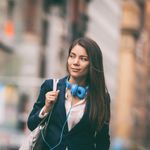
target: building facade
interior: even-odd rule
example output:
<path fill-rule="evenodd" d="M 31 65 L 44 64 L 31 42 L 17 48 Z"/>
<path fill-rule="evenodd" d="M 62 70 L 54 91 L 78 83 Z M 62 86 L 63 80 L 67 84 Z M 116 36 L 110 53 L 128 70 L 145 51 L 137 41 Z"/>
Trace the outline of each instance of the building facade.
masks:
<path fill-rule="evenodd" d="M 150 70 L 149 63 L 150 58 L 149 35 L 149 18 L 148 20 L 149 14 L 150 2 L 147 0 L 139 1 L 141 0 L 132 0 L 134 1 L 127 0 L 122 1 L 122 9 L 121 34 L 120 57 L 119 76 L 118 81 L 118 92 L 115 103 L 115 116 L 116 122 L 115 120 L 113 131 L 114 129 L 114 149 L 121 149 L 119 150 L 126 149 L 144 149 L 148 150 L 150 146 L 148 141 L 149 137 L 149 124 L 148 126 L 149 118 L 149 111 L 148 113 L 150 97 L 149 96 L 149 68 Z"/>

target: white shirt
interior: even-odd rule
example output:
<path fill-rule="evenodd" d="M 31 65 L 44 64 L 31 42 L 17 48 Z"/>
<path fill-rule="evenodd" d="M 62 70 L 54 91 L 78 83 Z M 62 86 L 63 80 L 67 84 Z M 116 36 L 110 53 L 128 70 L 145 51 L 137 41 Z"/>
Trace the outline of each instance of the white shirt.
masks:
<path fill-rule="evenodd" d="M 69 131 L 80 121 L 83 115 L 85 108 L 86 103 L 85 99 L 81 100 L 75 104 L 73 106 L 72 103 L 73 97 L 69 94 L 71 96 L 67 96 L 67 90 L 66 93 L 66 97 L 65 95 L 66 100 L 65 101 L 65 105 L 67 117 L 68 127 Z"/>

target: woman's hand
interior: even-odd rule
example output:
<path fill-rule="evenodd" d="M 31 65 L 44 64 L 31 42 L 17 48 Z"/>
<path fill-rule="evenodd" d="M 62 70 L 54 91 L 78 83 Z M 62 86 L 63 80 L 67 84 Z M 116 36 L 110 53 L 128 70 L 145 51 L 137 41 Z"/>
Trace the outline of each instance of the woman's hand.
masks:
<path fill-rule="evenodd" d="M 58 96 L 59 90 L 55 91 L 51 91 L 46 93 L 45 96 L 45 100 L 44 113 L 48 113 L 50 110 L 52 106 L 55 102 Z"/>

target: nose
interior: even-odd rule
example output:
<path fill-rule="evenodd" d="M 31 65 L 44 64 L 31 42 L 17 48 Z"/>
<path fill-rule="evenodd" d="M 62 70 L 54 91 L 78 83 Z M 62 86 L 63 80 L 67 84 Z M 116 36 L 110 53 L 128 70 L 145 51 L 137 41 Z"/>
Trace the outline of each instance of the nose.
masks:
<path fill-rule="evenodd" d="M 73 62 L 74 65 L 79 65 L 79 58 L 75 58 Z"/>

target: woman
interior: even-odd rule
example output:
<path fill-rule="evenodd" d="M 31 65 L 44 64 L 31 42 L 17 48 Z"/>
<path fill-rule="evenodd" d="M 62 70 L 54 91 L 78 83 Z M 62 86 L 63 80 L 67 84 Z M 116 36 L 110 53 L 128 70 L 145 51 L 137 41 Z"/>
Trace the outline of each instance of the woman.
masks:
<path fill-rule="evenodd" d="M 79 38 L 73 42 L 69 49 L 69 52 L 67 62 L 67 66 L 68 76 L 62 79 L 60 79 L 57 87 L 58 91 L 52 91 L 52 80 L 47 80 L 42 84 L 40 93 L 38 98 L 28 119 L 28 126 L 30 130 L 34 130 L 44 117 L 51 111 L 52 111 L 50 123 L 49 121 L 47 136 L 45 138 L 48 145 L 47 147 L 46 143 L 43 149 L 56 150 L 108 150 L 110 145 L 109 127 L 110 113 L 110 98 L 105 84 L 104 71 L 103 66 L 102 53 L 99 47 L 96 42 L 91 39 L 87 38 Z M 55 106 L 53 112 L 51 109 L 54 104 Z"/>

